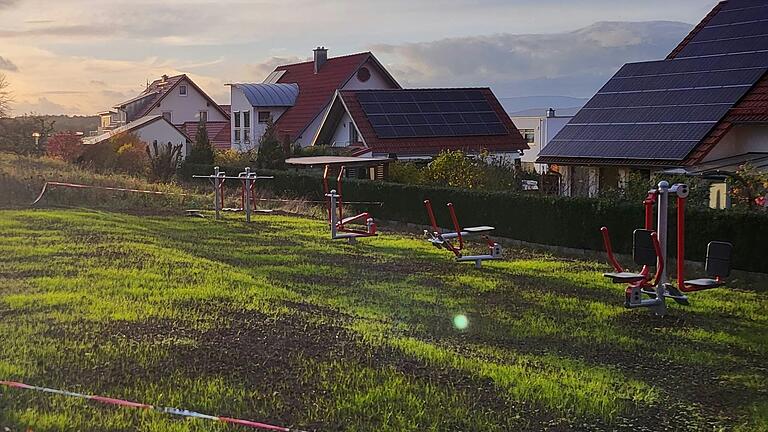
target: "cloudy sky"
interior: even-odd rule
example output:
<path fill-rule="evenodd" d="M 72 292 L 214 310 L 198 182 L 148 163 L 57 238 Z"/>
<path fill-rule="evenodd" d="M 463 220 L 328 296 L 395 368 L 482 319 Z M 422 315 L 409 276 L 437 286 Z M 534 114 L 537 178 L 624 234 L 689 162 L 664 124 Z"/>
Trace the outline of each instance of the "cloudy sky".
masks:
<path fill-rule="evenodd" d="M 307 59 L 315 45 L 328 46 L 330 56 L 372 50 L 404 86 L 491 85 L 500 98 L 547 96 L 589 97 L 622 63 L 663 57 L 717 2 L 709 0 L 431 0 L 276 0 L 223 0 L 215 2 L 198 0 L 166 0 L 162 2 L 142 0 L 0 0 L 0 72 L 6 75 L 15 97 L 14 112 L 91 114 L 137 94 L 146 82 L 164 74 L 187 73 L 220 103 L 228 102 L 227 82 L 260 81 L 275 65 Z"/>

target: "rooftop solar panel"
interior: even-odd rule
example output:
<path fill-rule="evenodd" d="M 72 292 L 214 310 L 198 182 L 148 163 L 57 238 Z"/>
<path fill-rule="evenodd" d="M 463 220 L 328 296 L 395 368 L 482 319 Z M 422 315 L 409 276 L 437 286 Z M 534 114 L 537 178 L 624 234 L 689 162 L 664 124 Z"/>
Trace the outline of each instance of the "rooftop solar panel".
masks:
<path fill-rule="evenodd" d="M 509 133 L 500 118 L 491 106 L 482 91 L 474 89 L 444 90 L 427 89 L 423 90 L 361 91 L 356 93 L 360 105 L 379 138 L 498 135 Z"/>
<path fill-rule="evenodd" d="M 712 18 L 708 24 L 709 26 L 729 24 L 757 20 L 763 20 L 768 19 L 768 5 L 763 5 L 763 6 L 748 8 L 749 9 L 729 10 L 723 11 Z"/>
<path fill-rule="evenodd" d="M 766 0 L 729 0 L 722 5 L 722 9 L 723 11 L 739 9 L 752 8 L 766 6 Z"/>
<path fill-rule="evenodd" d="M 703 42 L 717 40 L 764 35 L 768 32 L 767 24 L 768 19 L 761 20 L 754 18 L 745 18 L 749 21 L 716 26 L 711 25 L 702 29 L 695 37 L 695 42 Z M 754 13 L 755 11 L 749 11 Z"/>

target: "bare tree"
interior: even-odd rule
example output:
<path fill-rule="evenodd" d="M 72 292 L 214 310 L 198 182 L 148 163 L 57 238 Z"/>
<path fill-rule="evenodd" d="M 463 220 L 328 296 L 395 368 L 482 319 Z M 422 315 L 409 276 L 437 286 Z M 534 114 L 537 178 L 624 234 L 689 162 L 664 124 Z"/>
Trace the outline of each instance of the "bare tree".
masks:
<path fill-rule="evenodd" d="M 0 118 L 9 117 L 11 112 L 10 105 L 13 100 L 10 90 L 7 90 L 10 85 L 3 74 L 0 74 Z"/>

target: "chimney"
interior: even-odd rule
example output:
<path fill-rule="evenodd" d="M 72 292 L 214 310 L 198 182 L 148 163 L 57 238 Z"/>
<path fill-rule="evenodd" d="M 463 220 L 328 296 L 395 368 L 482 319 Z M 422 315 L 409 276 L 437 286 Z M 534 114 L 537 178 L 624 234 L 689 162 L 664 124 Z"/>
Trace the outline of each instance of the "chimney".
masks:
<path fill-rule="evenodd" d="M 318 47 L 313 50 L 314 56 L 314 73 L 317 74 L 322 66 L 326 63 L 327 59 L 327 49 L 324 47 Z"/>
<path fill-rule="evenodd" d="M 555 116 L 555 110 L 554 108 L 550 108 L 547 110 L 546 117 L 549 118 L 554 118 Z"/>
<path fill-rule="evenodd" d="M 160 77 L 162 78 L 162 82 L 166 82 L 168 80 L 169 76 L 166 74 L 164 74 Z"/>

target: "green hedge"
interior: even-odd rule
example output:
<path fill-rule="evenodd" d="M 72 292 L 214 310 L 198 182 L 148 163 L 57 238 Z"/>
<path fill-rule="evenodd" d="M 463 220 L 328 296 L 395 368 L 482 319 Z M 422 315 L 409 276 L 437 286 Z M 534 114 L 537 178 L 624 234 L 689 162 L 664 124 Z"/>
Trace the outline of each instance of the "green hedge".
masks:
<path fill-rule="evenodd" d="M 454 202 L 459 219 L 463 226 L 488 225 L 496 227 L 495 233 L 501 236 L 536 243 L 594 250 L 604 250 L 599 228 L 606 225 L 610 230 L 615 250 L 622 253 L 630 253 L 633 229 L 643 226 L 643 209 L 640 203 L 608 203 L 599 200 L 496 192 L 487 192 L 418 186 L 350 179 L 344 181 L 343 194 L 345 201 L 382 201 L 382 206 L 358 206 L 371 212 L 377 218 L 422 224 L 429 224 L 422 201 L 428 198 L 432 201 L 439 224 L 448 228 L 451 224 L 445 204 Z M 734 267 L 739 269 L 768 273 L 768 214 L 760 213 L 688 208 L 686 212 L 686 259 L 703 262 L 707 243 L 712 240 L 728 241 L 734 243 Z M 259 187 L 268 189 L 278 194 L 318 199 L 322 198 L 322 181 L 315 175 L 281 171 L 268 173 L 275 176 L 274 180 L 260 183 Z M 208 174 L 213 171 L 211 166 L 186 166 L 182 175 Z M 674 255 L 675 242 L 672 237 L 669 245 L 670 255 Z M 670 232 L 675 232 L 675 218 L 670 216 Z M 230 173 L 241 172 L 241 168 L 221 168 Z"/>

